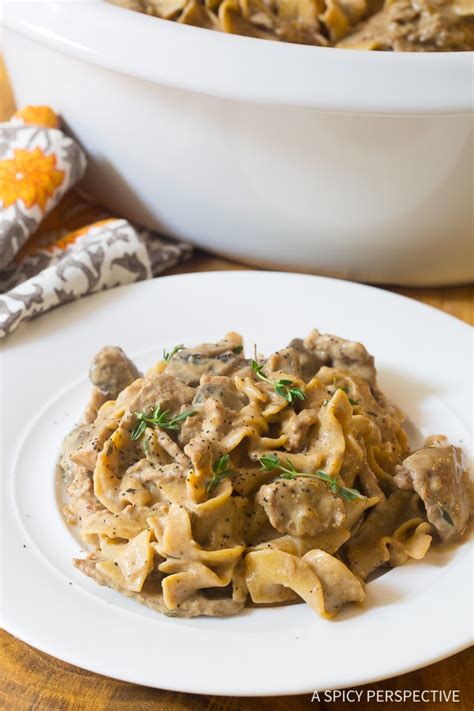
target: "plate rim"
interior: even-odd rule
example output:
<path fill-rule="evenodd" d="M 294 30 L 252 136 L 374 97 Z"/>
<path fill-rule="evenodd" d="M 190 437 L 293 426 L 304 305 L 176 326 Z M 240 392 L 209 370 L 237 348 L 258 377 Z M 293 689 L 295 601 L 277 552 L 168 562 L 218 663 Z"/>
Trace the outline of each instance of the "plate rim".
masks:
<path fill-rule="evenodd" d="M 251 274 L 259 274 L 272 277 L 288 276 L 299 279 L 336 282 L 338 286 L 353 286 L 376 293 L 382 292 L 396 300 L 400 298 L 411 306 L 416 305 L 422 309 L 427 309 L 438 317 L 446 317 L 449 321 L 467 328 L 470 332 L 474 331 L 470 325 L 455 317 L 431 306 L 399 294 L 369 285 L 338 279 L 286 272 L 270 272 L 255 270 L 218 270 L 211 272 L 196 272 L 160 277 L 160 281 L 165 280 L 173 280 L 184 281 L 204 278 L 210 274 L 216 274 L 241 278 Z M 216 694 L 223 693 L 234 696 L 262 696 L 289 695 L 313 692 L 314 688 L 289 688 L 292 684 L 286 684 L 287 690 L 281 688 L 271 691 L 264 689 L 260 691 L 255 687 L 247 690 L 237 689 L 225 691 L 206 688 L 201 684 L 185 683 L 179 686 L 159 685 L 158 680 L 156 684 L 146 681 L 146 685 L 177 691 L 205 694 Z M 426 654 L 423 661 L 399 666 L 397 670 L 377 675 L 370 674 L 356 682 L 351 682 L 353 686 L 371 683 L 392 677 L 396 674 L 404 674 L 446 658 L 470 646 L 469 632 L 464 640 L 452 645 L 441 653 L 437 652 L 430 656 Z M 22 641 L 54 657 L 54 648 L 40 640 L 33 640 L 23 633 L 21 625 L 16 625 L 4 619 L 2 613 L 2 624 L 5 630 Z M 104 670 L 99 664 L 86 665 L 83 660 L 78 662 L 73 652 L 68 657 L 63 654 L 59 657 L 68 663 L 92 672 L 134 683 L 144 684 L 143 680 L 138 683 L 133 673 L 127 678 L 122 674 L 116 677 L 111 671 Z M 19 442 L 15 449 L 11 471 L 15 468 L 23 443 L 23 431 Z M 154 280 L 131 286 L 151 288 Z M 348 683 L 344 682 L 331 688 L 348 688 Z M 27 347 L 30 341 L 27 337 L 21 347 Z M 3 355 L 3 350 L 8 350 L 8 342 L 5 349 L 0 349 L 0 360 Z M 49 401 L 43 403 L 43 408 L 48 407 Z M 64 383 L 61 384 L 60 391 L 64 390 Z M 42 316 L 46 322 L 48 316 Z M 53 401 L 58 394 L 56 390 Z"/>

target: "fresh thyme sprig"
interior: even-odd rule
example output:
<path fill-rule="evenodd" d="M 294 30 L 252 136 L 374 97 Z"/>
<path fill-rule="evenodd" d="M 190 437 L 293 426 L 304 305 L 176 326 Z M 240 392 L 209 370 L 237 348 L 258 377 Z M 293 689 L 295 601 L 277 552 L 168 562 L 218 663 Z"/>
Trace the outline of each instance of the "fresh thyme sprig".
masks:
<path fill-rule="evenodd" d="M 266 471 L 279 471 L 278 478 L 289 479 L 295 479 L 298 477 L 302 477 L 320 480 L 326 483 L 330 491 L 334 494 L 340 494 L 344 499 L 348 500 L 361 499 L 365 498 L 358 490 L 354 489 L 348 488 L 340 484 L 337 477 L 332 477 L 325 472 L 320 470 L 313 473 L 298 472 L 289 459 L 286 460 L 288 467 L 283 466 L 279 458 L 276 454 L 262 456 L 260 460 L 262 468 Z"/>
<path fill-rule="evenodd" d="M 168 410 L 161 411 L 160 403 L 157 403 L 151 415 L 144 411 L 135 413 L 137 420 L 130 438 L 134 441 L 138 440 L 143 434 L 147 426 L 157 427 L 162 429 L 175 431 L 180 429 L 182 422 L 189 417 L 197 413 L 194 411 L 186 411 L 171 417 Z"/>
<path fill-rule="evenodd" d="M 301 388 L 294 387 L 292 381 L 288 379 L 279 379 L 278 381 L 272 380 L 263 373 L 263 365 L 261 365 L 255 360 L 251 360 L 251 366 L 257 378 L 272 385 L 277 393 L 286 399 L 288 403 L 292 404 L 296 398 L 304 400 L 306 396 Z"/>
<path fill-rule="evenodd" d="M 185 348 L 183 344 L 179 344 L 174 347 L 170 352 L 167 352 L 164 348 L 163 351 L 163 357 L 162 355 L 163 360 L 167 363 L 169 363 L 172 357 L 179 351 Z"/>
<path fill-rule="evenodd" d="M 212 466 L 212 478 L 207 481 L 206 486 L 206 492 L 209 494 L 220 484 L 223 479 L 231 475 L 232 471 L 228 468 L 229 464 L 229 455 L 225 454 L 218 459 Z"/>
<path fill-rule="evenodd" d="M 438 501 L 437 504 L 440 509 L 442 517 L 449 525 L 454 526 L 454 523 L 452 518 L 447 509 L 442 505 L 440 501 Z"/>

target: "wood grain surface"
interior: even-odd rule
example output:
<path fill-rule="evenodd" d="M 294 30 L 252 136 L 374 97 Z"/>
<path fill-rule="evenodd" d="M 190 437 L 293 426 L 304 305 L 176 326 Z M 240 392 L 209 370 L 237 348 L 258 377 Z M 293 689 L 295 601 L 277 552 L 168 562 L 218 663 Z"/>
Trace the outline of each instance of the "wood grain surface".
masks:
<path fill-rule="evenodd" d="M 111 679 L 79 669 L 38 651 L 0 629 L 0 711 L 64 711 L 146 711 L 153 709 L 167 711 L 300 711 L 304 709 L 341 711 L 350 709 L 382 711 L 386 709 L 395 710 L 471 711 L 474 706 L 474 650 L 466 650 L 450 658 L 420 670 L 358 689 L 364 692 L 360 703 L 337 701 L 311 701 L 310 695 L 301 696 L 241 699 L 237 698 L 191 695 L 146 688 Z M 390 287 L 391 290 L 431 305 L 469 323 L 474 325 L 474 290 L 472 286 L 463 287 L 419 289 Z M 459 690 L 461 702 L 400 703 L 367 701 L 367 689 L 394 690 Z M 241 265 L 198 252 L 191 261 L 175 269 L 172 273 L 246 268 Z M 14 98 L 8 83 L 3 64 L 0 59 L 0 120 L 6 120 L 14 110 Z M 291 661 L 282 661 L 282 668 L 275 672 L 291 674 Z M 436 634 L 436 621 L 434 617 L 433 634 Z"/>

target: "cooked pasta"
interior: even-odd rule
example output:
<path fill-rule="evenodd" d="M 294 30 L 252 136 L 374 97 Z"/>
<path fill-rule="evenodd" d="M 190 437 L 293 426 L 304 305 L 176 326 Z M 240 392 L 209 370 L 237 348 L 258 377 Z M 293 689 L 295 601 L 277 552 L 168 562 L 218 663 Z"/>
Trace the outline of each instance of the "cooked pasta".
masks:
<path fill-rule="evenodd" d="M 474 49 L 474 0 L 108 0 L 114 4 L 164 19 L 228 33 L 266 39 L 327 47 L 332 46 L 351 49 L 393 51 L 458 51 Z"/>
<path fill-rule="evenodd" d="M 375 572 L 423 558 L 434 540 L 453 540 L 465 530 L 470 514 L 469 489 L 460 451 L 440 436 L 429 439 L 424 447 L 410 454 L 402 413 L 379 391 L 373 359 L 361 344 L 313 331 L 304 341 L 299 339 L 268 357 L 245 358 L 241 336 L 230 332 L 219 342 L 190 348 L 176 347 L 142 375 L 119 347 L 105 347 L 94 359 L 90 372 L 93 388 L 83 422 L 65 438 L 59 463 L 69 498 L 63 512 L 69 524 L 76 526 L 90 551 L 86 558 L 73 561 L 78 569 L 90 577 L 170 616 L 233 615 L 247 604 L 270 605 L 305 601 L 318 615 L 331 619 L 345 603 L 363 603 L 366 583 Z"/>

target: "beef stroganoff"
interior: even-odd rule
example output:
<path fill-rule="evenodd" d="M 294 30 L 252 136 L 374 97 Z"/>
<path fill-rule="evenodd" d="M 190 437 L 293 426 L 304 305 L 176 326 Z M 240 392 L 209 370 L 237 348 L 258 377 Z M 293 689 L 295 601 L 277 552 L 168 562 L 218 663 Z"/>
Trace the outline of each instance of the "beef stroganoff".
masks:
<path fill-rule="evenodd" d="M 220 342 L 189 348 L 178 345 L 142 375 L 119 347 L 105 347 L 95 357 L 90 370 L 93 390 L 82 421 L 64 440 L 59 465 L 69 498 L 63 513 L 90 550 L 87 557 L 73 561 L 76 567 L 101 585 L 109 586 L 169 616 L 235 615 L 247 604 L 265 605 L 305 602 L 320 616 L 331 619 L 345 603 L 364 602 L 366 583 L 374 573 L 424 557 L 432 543 L 456 540 L 466 528 L 470 514 L 470 490 L 460 451 L 441 436 L 430 437 L 422 448 L 411 453 L 403 426 L 403 415 L 378 388 L 373 358 L 361 344 L 314 331 L 305 340 L 294 339 L 289 346 L 267 357 L 246 358 L 241 336 L 230 332 Z"/>
<path fill-rule="evenodd" d="M 391 51 L 465 51 L 474 49 L 474 0 L 108 0 L 114 4 L 164 19 L 228 33 L 273 40 L 326 47 L 334 46 L 349 49 Z"/>

